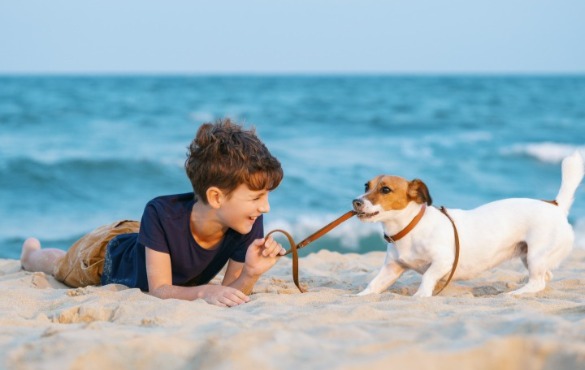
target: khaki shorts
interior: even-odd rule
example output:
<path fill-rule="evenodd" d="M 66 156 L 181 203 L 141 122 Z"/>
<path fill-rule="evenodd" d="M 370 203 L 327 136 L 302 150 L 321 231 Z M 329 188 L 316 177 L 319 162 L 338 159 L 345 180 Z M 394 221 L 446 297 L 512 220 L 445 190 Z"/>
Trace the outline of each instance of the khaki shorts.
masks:
<path fill-rule="evenodd" d="M 115 237 L 122 234 L 138 232 L 140 223 L 136 221 L 123 220 L 115 222 L 111 224 L 100 227 L 87 234 L 73 244 L 69 249 L 64 257 L 55 267 L 53 275 L 58 280 L 72 287 L 81 287 L 91 285 L 99 285 L 103 270 L 106 248 L 109 242 Z"/>

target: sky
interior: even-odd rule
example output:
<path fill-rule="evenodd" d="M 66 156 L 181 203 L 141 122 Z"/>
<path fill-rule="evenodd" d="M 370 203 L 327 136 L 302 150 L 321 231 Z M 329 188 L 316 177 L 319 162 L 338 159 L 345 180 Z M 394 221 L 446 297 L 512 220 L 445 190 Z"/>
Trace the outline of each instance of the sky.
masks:
<path fill-rule="evenodd" d="M 438 74 L 497 74 L 524 73 L 585 74 L 585 0 L 274 0 L 167 0 L 0 0 L 0 74 L 344 74 Z"/>

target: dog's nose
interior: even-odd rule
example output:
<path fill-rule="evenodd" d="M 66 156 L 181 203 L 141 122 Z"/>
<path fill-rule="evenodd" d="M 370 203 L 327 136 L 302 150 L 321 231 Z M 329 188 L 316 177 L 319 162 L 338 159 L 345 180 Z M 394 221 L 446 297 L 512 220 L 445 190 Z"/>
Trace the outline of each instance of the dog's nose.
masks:
<path fill-rule="evenodd" d="M 355 210 L 358 210 L 362 208 L 364 204 L 363 200 L 359 199 L 354 199 L 352 202 L 353 206 Z"/>

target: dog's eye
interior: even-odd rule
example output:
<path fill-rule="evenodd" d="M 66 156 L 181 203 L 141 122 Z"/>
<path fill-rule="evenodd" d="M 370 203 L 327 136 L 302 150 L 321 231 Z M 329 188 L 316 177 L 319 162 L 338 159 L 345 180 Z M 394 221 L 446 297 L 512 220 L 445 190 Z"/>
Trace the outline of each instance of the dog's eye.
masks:
<path fill-rule="evenodd" d="M 368 192 L 369 190 L 369 183 L 365 183 L 365 192 Z"/>
<path fill-rule="evenodd" d="M 386 194 L 390 193 L 392 191 L 389 187 L 385 186 L 381 188 L 380 191 L 381 193 Z"/>

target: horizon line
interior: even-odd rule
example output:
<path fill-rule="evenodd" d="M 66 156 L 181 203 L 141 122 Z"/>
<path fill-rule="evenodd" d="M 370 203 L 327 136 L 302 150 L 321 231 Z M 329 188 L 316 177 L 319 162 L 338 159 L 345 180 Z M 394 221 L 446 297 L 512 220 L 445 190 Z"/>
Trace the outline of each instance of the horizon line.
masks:
<path fill-rule="evenodd" d="M 226 71 L 178 71 L 174 72 L 162 71 L 41 71 L 20 71 L 16 72 L 6 71 L 0 71 L 0 77 L 382 77 L 386 76 L 391 77 L 543 77 L 547 76 L 556 77 L 585 77 L 585 71 L 463 71 L 459 72 L 453 71 L 372 71 L 282 71 L 278 72 Z"/>

